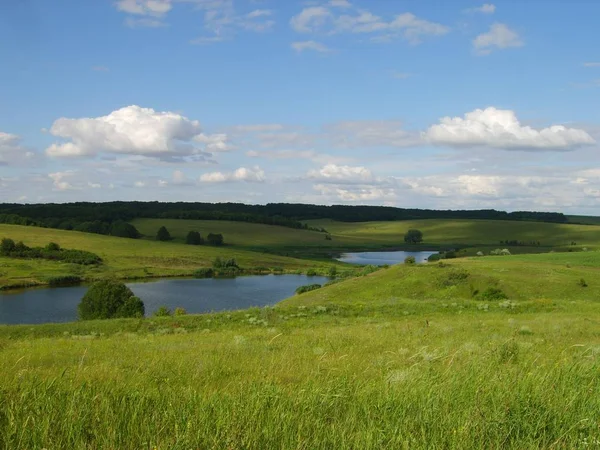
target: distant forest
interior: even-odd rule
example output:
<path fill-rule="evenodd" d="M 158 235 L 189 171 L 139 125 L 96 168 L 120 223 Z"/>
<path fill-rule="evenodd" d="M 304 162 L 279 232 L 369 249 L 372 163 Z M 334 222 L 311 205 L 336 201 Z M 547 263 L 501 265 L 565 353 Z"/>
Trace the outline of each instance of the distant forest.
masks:
<path fill-rule="evenodd" d="M 409 209 L 381 206 L 319 205 L 278 203 L 262 205 L 249 205 L 238 203 L 138 202 L 114 202 L 100 203 L 81 202 L 62 204 L 0 204 L 0 223 L 36 226 L 88 232 L 135 238 L 139 237 L 139 232 L 125 223 L 137 218 L 191 219 L 198 220 L 226 220 L 276 225 L 299 229 L 309 229 L 326 232 L 323 228 L 312 228 L 301 221 L 316 219 L 330 219 L 343 222 L 392 221 L 423 219 L 480 219 L 561 223 L 568 223 L 568 217 L 561 213 L 545 212 L 508 212 L 493 210 L 445 210 Z"/>

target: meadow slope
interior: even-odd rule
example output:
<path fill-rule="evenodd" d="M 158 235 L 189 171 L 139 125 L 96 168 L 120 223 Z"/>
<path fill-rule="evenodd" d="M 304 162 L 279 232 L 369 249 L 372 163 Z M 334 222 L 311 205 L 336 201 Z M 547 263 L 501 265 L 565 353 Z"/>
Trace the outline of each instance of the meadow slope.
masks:
<path fill-rule="evenodd" d="M 18 241 L 22 241 L 29 246 L 44 246 L 50 242 L 57 242 L 62 248 L 85 250 L 96 253 L 105 261 L 100 267 L 84 266 L 41 260 L 28 260 L 0 257 L 0 286 L 44 284 L 49 277 L 60 275 L 78 275 L 90 281 L 108 275 L 124 279 L 170 276 L 188 276 L 201 267 L 210 267 L 215 257 L 235 258 L 242 268 L 263 267 L 270 268 L 279 267 L 289 270 L 305 270 L 312 267 L 327 267 L 338 263 L 322 263 L 251 251 L 230 247 L 191 246 L 176 242 L 160 242 L 119 238 L 80 232 L 0 224 L 0 238 L 6 237 Z"/>

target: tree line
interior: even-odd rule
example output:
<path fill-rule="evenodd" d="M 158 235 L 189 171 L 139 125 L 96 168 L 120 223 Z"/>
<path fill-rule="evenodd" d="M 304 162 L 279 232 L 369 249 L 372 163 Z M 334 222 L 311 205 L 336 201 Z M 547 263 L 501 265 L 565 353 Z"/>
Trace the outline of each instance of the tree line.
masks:
<path fill-rule="evenodd" d="M 491 209 L 479 210 L 447 210 L 413 209 L 379 206 L 334 205 L 330 206 L 307 204 L 272 203 L 264 205 L 250 205 L 238 203 L 160 202 L 142 202 L 132 201 L 99 203 L 83 202 L 60 204 L 0 204 L 0 223 L 37 226 L 95 233 L 134 238 L 140 237 L 136 229 L 127 222 L 137 218 L 208 220 L 225 220 L 276 225 L 299 229 L 306 229 L 328 233 L 322 227 L 312 228 L 302 221 L 314 219 L 329 219 L 346 222 L 415 220 L 420 219 L 477 219 L 565 223 L 569 220 L 564 214 L 553 212 L 528 212 L 524 211 L 508 212 Z"/>
<path fill-rule="evenodd" d="M 63 249 L 57 244 L 52 242 L 44 247 L 30 247 L 26 245 L 21 241 L 17 242 L 8 238 L 4 238 L 0 243 L 0 256 L 15 258 L 34 259 L 45 259 L 83 265 L 97 265 L 102 263 L 102 259 L 97 255 L 91 252 L 79 250 Z"/>

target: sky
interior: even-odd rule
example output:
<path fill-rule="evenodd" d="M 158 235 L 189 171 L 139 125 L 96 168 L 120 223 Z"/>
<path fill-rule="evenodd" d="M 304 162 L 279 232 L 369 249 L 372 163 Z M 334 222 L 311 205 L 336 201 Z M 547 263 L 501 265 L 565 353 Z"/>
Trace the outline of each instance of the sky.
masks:
<path fill-rule="evenodd" d="M 457 0 L 88 0 L 0 0 L 0 202 L 30 203 L 129 200 L 267 203 L 273 202 L 383 205 L 414 208 L 528 210 L 600 215 L 600 27 L 600 2 L 584 1 L 499 0 L 492 3 Z"/>

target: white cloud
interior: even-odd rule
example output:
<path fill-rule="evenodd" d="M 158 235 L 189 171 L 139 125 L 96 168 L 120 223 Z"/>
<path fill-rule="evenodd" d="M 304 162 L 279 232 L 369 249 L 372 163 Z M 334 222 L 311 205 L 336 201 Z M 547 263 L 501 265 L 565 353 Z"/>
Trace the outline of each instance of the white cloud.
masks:
<path fill-rule="evenodd" d="M 556 125 L 538 130 L 531 127 L 522 125 L 513 111 L 509 110 L 500 110 L 490 106 L 484 110 L 478 109 L 468 113 L 463 117 L 445 117 L 441 119 L 439 124 L 431 126 L 422 136 L 432 144 L 460 147 L 481 146 L 511 150 L 550 150 L 563 151 L 572 150 L 578 147 L 596 143 L 593 139 L 585 130 L 570 128 L 560 125 Z"/>
<path fill-rule="evenodd" d="M 474 13 L 491 14 L 495 13 L 496 9 L 496 7 L 494 4 L 490 4 L 486 3 L 481 6 L 472 8 L 469 8 L 464 11 L 466 13 Z"/>
<path fill-rule="evenodd" d="M 340 122 L 324 127 L 328 137 L 335 146 L 343 148 L 393 147 L 402 148 L 419 145 L 421 144 L 421 138 L 418 133 L 408 131 L 404 130 L 402 122 L 391 120 L 389 121 L 348 121 Z"/>
<path fill-rule="evenodd" d="M 600 67 L 600 62 L 587 62 L 582 65 L 585 67 Z"/>
<path fill-rule="evenodd" d="M 11 165 L 25 163 L 30 163 L 35 158 L 36 154 L 32 151 L 21 144 L 21 138 L 16 135 L 7 133 L 0 131 L 0 165 Z"/>
<path fill-rule="evenodd" d="M 321 196 L 334 201 L 351 202 L 374 202 L 388 204 L 393 204 L 397 199 L 397 191 L 393 188 L 384 188 L 373 186 L 365 185 L 350 187 L 333 185 L 317 184 L 313 186 L 314 190 L 318 191 Z"/>
<path fill-rule="evenodd" d="M 306 50 L 310 50 L 322 53 L 332 52 L 327 46 L 318 42 L 310 40 L 312 41 L 304 41 L 292 42 L 291 47 L 298 52 L 302 52 Z"/>
<path fill-rule="evenodd" d="M 318 170 L 312 170 L 308 172 L 307 176 L 311 179 L 323 182 L 340 184 L 367 183 L 371 183 L 375 179 L 371 171 L 364 167 L 358 166 L 341 166 L 334 164 L 328 164 Z"/>
<path fill-rule="evenodd" d="M 517 32 L 511 29 L 505 24 L 497 23 L 492 25 L 488 32 L 478 35 L 473 41 L 473 46 L 478 55 L 487 55 L 496 49 L 502 49 L 520 47 L 524 45 L 524 42 Z"/>
<path fill-rule="evenodd" d="M 146 183 L 143 181 L 136 181 L 134 184 L 134 186 L 138 188 L 142 188 L 146 186 Z"/>
<path fill-rule="evenodd" d="M 280 124 L 253 124 L 249 125 L 238 125 L 231 128 L 235 132 L 245 133 L 248 132 L 269 132 L 280 131 L 285 127 Z"/>
<path fill-rule="evenodd" d="M 249 169 L 242 167 L 232 172 L 227 173 L 219 172 L 215 172 L 203 174 L 200 178 L 200 181 L 206 183 L 241 182 L 239 181 L 248 182 L 260 183 L 265 181 L 265 172 L 257 166 L 254 167 Z"/>
<path fill-rule="evenodd" d="M 50 134 L 69 140 L 65 143 L 56 143 L 47 148 L 46 153 L 51 156 L 58 157 L 93 156 L 101 152 L 117 154 L 142 155 L 163 158 L 180 158 L 186 156 L 192 156 L 203 158 L 207 156 L 204 150 L 213 151 L 222 151 L 228 149 L 226 135 L 206 135 L 202 133 L 200 123 L 173 112 L 159 112 L 149 108 L 143 108 L 135 105 L 122 108 L 102 117 L 74 119 L 64 118 L 57 119 L 50 129 Z M 201 143 L 204 147 L 196 145 Z"/>
<path fill-rule="evenodd" d="M 405 13 L 397 15 L 390 21 L 374 14 L 367 10 L 353 7 L 348 1 L 341 2 L 331 2 L 325 5 L 306 7 L 289 21 L 291 26 L 297 33 L 322 33 L 328 35 L 344 33 L 374 34 L 373 41 L 386 42 L 401 36 L 413 44 L 421 43 L 421 38 L 427 36 L 440 36 L 449 32 L 450 28 L 444 25 L 428 21 L 418 17 L 411 13 Z M 340 14 L 335 8 L 343 10 Z"/>
<path fill-rule="evenodd" d="M 149 15 L 157 17 L 161 17 L 167 13 L 172 9 L 172 4 L 171 0 L 120 0 L 116 2 L 116 8 L 120 11 L 136 15 Z"/>
<path fill-rule="evenodd" d="M 69 178 L 76 173 L 73 171 L 66 171 L 64 172 L 57 172 L 48 174 L 48 176 L 53 182 L 53 190 L 58 191 L 63 191 L 75 189 L 73 185 L 64 179 Z"/>

